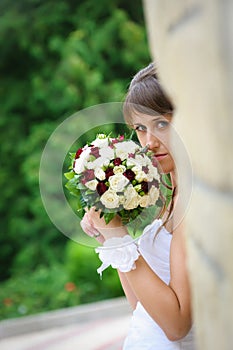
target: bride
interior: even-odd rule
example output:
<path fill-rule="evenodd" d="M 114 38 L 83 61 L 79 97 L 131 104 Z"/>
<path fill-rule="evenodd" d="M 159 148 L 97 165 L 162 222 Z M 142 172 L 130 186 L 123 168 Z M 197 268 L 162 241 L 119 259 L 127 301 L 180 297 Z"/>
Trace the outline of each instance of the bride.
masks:
<path fill-rule="evenodd" d="M 132 317 L 130 328 L 123 347 L 124 350 L 156 350 L 173 350 L 177 349 L 190 350 L 195 349 L 192 325 L 191 300 L 189 281 L 186 264 L 186 256 L 183 233 L 183 224 L 176 225 L 177 214 L 175 209 L 179 192 L 177 185 L 176 165 L 169 151 L 169 131 L 171 127 L 173 116 L 173 105 L 163 90 L 157 76 L 154 64 L 150 65 L 138 72 L 131 82 L 124 104 L 124 116 L 126 121 L 136 132 L 139 142 L 143 147 L 147 145 L 154 153 L 164 174 L 170 174 L 172 186 L 172 198 L 169 206 L 165 212 L 162 219 L 156 219 L 150 225 L 146 227 L 138 243 L 132 242 L 132 253 L 135 257 L 133 262 L 126 271 L 122 272 L 122 262 L 119 254 L 118 272 L 125 294 L 134 311 Z M 122 225 L 120 217 L 116 217 L 107 226 L 95 210 L 90 210 L 85 215 L 81 223 L 82 228 L 89 235 L 94 236 L 101 243 L 115 236 L 119 241 L 128 234 L 126 227 Z"/>

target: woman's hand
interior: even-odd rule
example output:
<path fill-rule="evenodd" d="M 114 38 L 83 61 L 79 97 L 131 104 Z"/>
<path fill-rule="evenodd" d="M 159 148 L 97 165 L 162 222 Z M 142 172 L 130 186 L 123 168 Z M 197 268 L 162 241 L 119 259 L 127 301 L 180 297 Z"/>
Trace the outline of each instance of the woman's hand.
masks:
<path fill-rule="evenodd" d="M 100 212 L 95 210 L 95 208 L 91 208 L 90 210 L 87 210 L 85 215 L 82 221 L 81 222 L 81 226 L 84 231 L 90 236 L 95 237 L 96 235 L 99 239 L 98 238 L 98 242 L 101 237 L 101 244 L 106 239 L 113 237 L 122 237 L 128 233 L 126 228 L 122 224 L 121 218 L 117 215 L 107 224 L 105 222 L 104 217 L 100 218 Z"/>
<path fill-rule="evenodd" d="M 98 242 L 102 244 L 105 240 L 105 239 L 101 233 L 96 229 L 90 215 L 89 211 L 87 211 L 84 216 L 80 223 L 82 230 L 89 236 L 95 238 Z"/>

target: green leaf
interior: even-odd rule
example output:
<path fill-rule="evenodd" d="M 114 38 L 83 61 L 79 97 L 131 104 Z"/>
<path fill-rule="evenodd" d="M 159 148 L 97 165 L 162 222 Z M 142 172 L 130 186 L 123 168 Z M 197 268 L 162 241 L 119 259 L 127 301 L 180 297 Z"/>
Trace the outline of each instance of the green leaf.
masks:
<path fill-rule="evenodd" d="M 64 176 L 69 180 L 73 178 L 74 177 L 74 173 L 75 172 L 72 171 L 64 173 Z"/>
<path fill-rule="evenodd" d="M 104 216 L 103 214 L 105 221 L 106 225 L 107 224 L 114 218 L 116 214 L 114 213 L 104 213 Z"/>
<path fill-rule="evenodd" d="M 81 190 L 85 190 L 87 187 L 81 183 L 77 183 L 79 184 L 76 184 L 76 187 Z"/>

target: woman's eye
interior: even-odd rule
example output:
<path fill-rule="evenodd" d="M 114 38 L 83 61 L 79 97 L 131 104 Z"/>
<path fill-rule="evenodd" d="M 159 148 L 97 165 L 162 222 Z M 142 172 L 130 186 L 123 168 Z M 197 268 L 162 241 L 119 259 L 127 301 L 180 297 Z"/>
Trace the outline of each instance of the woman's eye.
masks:
<path fill-rule="evenodd" d="M 169 124 L 169 122 L 165 120 L 161 120 L 159 121 L 158 121 L 156 126 L 158 129 L 162 129 L 166 128 Z"/>
<path fill-rule="evenodd" d="M 136 131 L 146 131 L 146 127 L 142 125 L 136 125 L 135 128 Z"/>

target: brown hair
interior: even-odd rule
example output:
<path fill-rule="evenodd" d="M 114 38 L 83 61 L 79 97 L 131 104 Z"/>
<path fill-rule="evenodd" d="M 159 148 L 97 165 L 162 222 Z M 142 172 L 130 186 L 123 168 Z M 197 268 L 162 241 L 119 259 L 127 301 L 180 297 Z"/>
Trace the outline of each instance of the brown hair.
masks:
<path fill-rule="evenodd" d="M 152 115 L 157 115 L 169 113 L 172 113 L 174 109 L 172 103 L 163 89 L 159 81 L 154 63 L 151 63 L 146 67 L 138 72 L 134 77 L 131 82 L 124 102 L 123 109 L 124 115 L 126 122 L 130 124 L 131 117 L 133 113 L 142 113 Z"/>
<path fill-rule="evenodd" d="M 174 109 L 173 105 L 171 101 L 162 87 L 159 81 L 154 63 L 150 63 L 148 66 L 141 70 L 135 75 L 130 84 L 123 106 L 123 111 L 126 122 L 130 125 L 133 114 L 141 113 L 149 115 L 163 115 L 169 113 L 173 113 Z M 174 207 L 174 200 L 176 189 L 175 187 L 172 192 L 169 212 L 162 226 L 156 231 L 156 236 L 161 229 L 171 218 Z M 161 209 L 159 217 L 163 216 L 166 209 L 165 200 L 163 208 Z"/>

